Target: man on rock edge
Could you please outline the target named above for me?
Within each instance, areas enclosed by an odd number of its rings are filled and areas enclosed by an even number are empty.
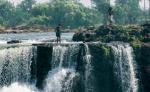
[[[61,24],[58,24],[58,25],[55,30],[57,39],[57,43],[60,42],[61,42]]]

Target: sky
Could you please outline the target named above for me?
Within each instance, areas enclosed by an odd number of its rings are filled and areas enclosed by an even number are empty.
[[[85,5],[85,6],[90,7],[91,7],[91,0],[81,0],[79,1]],[[8,0],[14,3],[14,5],[16,5],[21,1],[23,0]],[[49,1],[50,0],[35,0],[39,3],[41,3]],[[144,8],[143,4],[144,6],[144,0],[141,0],[141,1],[140,5],[142,9]],[[149,2],[148,1],[150,0],[146,0],[146,4],[145,2],[146,6],[146,8],[147,10],[149,6]],[[114,1],[116,0],[111,0],[111,4],[114,5],[115,5]]]
[[[149,7],[149,0],[146,0],[145,5],[146,5],[146,9],[150,8]],[[141,1],[140,5],[143,10],[144,8],[144,0],[141,0]]]
[[[81,0],[79,1],[85,5],[85,6],[90,7],[91,5],[91,0]],[[9,1],[14,3],[14,5],[16,5],[22,1],[23,0],[9,0]],[[41,3],[49,1],[50,0],[35,0],[39,3]],[[113,0],[112,0],[110,1],[115,1]]]
[[[82,3],[86,6],[91,6],[91,0],[81,0],[81,4]],[[9,1],[14,3],[14,5],[16,5],[22,1],[23,0],[9,0]],[[50,0],[35,0],[39,3],[48,2]]]

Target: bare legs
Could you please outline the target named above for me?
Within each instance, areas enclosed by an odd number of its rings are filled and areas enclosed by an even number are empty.
[[[57,37],[57,43],[61,43],[61,37]]]

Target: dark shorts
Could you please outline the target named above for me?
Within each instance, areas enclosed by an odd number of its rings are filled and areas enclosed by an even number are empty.
[[[57,33],[56,31],[56,37],[60,37],[60,33]]]

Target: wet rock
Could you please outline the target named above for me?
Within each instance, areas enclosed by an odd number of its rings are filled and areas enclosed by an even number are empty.
[[[145,23],[141,26],[143,26],[143,29],[141,33],[143,37],[144,37],[143,42],[150,42],[150,22],[146,22],[148,23]]]
[[[81,41],[88,42],[93,41],[97,38],[95,38],[95,33],[91,33],[87,31],[86,32],[76,33],[73,37],[73,41]]]
[[[7,44],[11,44],[20,43],[22,42],[18,40],[10,40],[12,41],[8,41]]]
[[[39,89],[43,89],[44,87],[45,81],[46,75],[47,77],[49,70],[50,72],[51,66],[52,52],[53,51],[52,47],[50,47],[38,46],[37,49],[37,60],[36,65],[37,63],[36,68],[37,69],[36,73],[32,73],[35,74],[36,74],[36,79],[37,77],[36,81],[37,79],[36,85]]]

